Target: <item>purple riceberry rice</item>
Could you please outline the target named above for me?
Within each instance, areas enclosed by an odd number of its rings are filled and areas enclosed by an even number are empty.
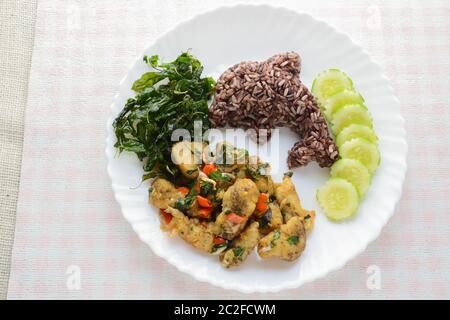
[[[338,159],[338,150],[328,131],[328,126],[314,96],[301,81],[299,76],[301,64],[300,56],[294,52],[288,52],[282,54],[278,54],[263,62],[245,61],[237,64],[226,70],[219,78],[216,87],[215,98],[209,113],[210,123],[215,127],[237,127],[247,129],[255,129],[258,137],[258,130],[266,128],[270,139],[270,130],[276,127],[288,127],[299,135],[300,139],[289,151],[287,161],[289,168],[302,166],[314,160],[322,167],[329,167]]]

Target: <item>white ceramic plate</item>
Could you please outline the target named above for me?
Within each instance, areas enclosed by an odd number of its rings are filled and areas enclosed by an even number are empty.
[[[381,164],[373,179],[370,189],[353,220],[339,224],[327,221],[315,200],[316,189],[326,181],[329,175],[328,170],[319,168],[315,163],[295,170],[294,180],[304,208],[317,210],[317,218],[314,230],[307,240],[307,247],[300,259],[292,263],[274,260],[260,261],[256,254],[252,254],[242,267],[230,270],[222,268],[217,258],[197,251],[177,237],[171,239],[160,230],[157,210],[148,204],[148,184],[139,185],[142,173],[141,164],[133,154],[122,153],[118,158],[114,149],[115,137],[111,125],[113,119],[122,108],[128,98],[132,96],[131,86],[148,68],[139,57],[120,84],[120,89],[112,105],[112,115],[107,125],[108,134],[106,151],[108,162],[108,172],[111,177],[113,190],[125,217],[142,240],[150,246],[154,252],[182,271],[191,275],[195,278],[225,288],[248,292],[272,292],[295,287],[324,276],[331,271],[336,270],[365,249],[369,242],[376,238],[393,213],[401,194],[406,168],[407,145],[405,141],[404,121],[400,113],[400,105],[387,78],[383,75],[379,66],[373,62],[363,49],[352,42],[349,37],[326,24],[307,15],[281,8],[242,5],[222,8],[200,15],[179,25],[161,37],[146,49],[144,54],[159,54],[164,61],[172,60],[183,51],[188,49],[204,63],[205,73],[216,78],[228,67],[243,60],[263,60],[277,53],[293,50],[302,56],[301,79],[309,88],[315,75],[326,68],[337,67],[349,74],[358,90],[362,93],[373,116],[374,125],[379,137],[379,144],[382,157]],[[281,172],[286,171],[286,154],[296,140],[295,135],[284,129],[278,153],[271,156],[270,162],[281,167],[275,178],[281,179]]]

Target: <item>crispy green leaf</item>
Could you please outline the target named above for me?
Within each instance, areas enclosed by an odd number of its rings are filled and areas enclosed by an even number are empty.
[[[136,80],[133,84],[132,89],[136,92],[140,92],[144,89],[152,86],[163,79],[164,79],[163,75],[161,75],[155,72],[147,72],[142,75],[140,79]]]
[[[202,180],[200,182],[200,193],[205,196],[214,193],[214,187],[212,183]]]
[[[171,62],[159,64],[158,55],[144,56],[144,61],[155,70],[144,73],[133,85],[132,89],[137,92],[135,97],[129,99],[122,110],[113,123],[117,140],[115,147],[122,151],[134,152],[140,160],[144,161],[144,167],[145,173],[142,180],[162,176],[173,181],[179,173],[179,168],[172,163],[170,154],[172,145],[171,136],[174,130],[181,128],[188,130],[193,138],[194,134],[194,121],[201,121],[203,133],[209,129],[208,108],[208,100],[213,92],[215,82],[211,77],[201,78],[203,68],[200,62],[190,54],[185,52]]]
[[[157,67],[159,60],[159,56],[157,55],[153,55],[149,57],[146,54],[143,59],[144,61],[152,67],[154,68]]]
[[[219,171],[214,171],[209,174],[209,178],[213,179],[215,181],[219,182],[221,181],[226,182],[230,180],[230,177],[226,175],[224,175]]]

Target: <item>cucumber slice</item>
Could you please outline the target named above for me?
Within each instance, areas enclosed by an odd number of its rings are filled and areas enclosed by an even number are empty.
[[[380,163],[380,154],[378,149],[376,145],[362,138],[355,138],[346,142],[340,147],[339,151],[341,158],[348,159],[354,159],[359,160],[369,171],[372,175]]]
[[[350,125],[341,130],[341,131],[336,138],[336,145],[339,147],[344,143],[354,138],[363,138],[375,144],[377,143],[378,139],[373,129],[367,126],[358,124],[350,124]]]
[[[326,100],[324,104],[325,110],[324,112],[326,117],[330,120],[335,112],[345,105],[350,104],[364,104],[364,99],[357,91],[351,90],[346,89],[330,97]]]
[[[372,128],[372,119],[366,107],[359,104],[349,104],[351,105],[346,105],[341,108],[333,115],[331,120],[333,133],[337,136],[344,128],[351,124],[358,124],[367,126]]]
[[[353,159],[340,159],[332,165],[331,170],[331,176],[345,179],[354,185],[357,190],[359,197],[362,198],[367,190],[370,184],[371,176],[368,170],[360,161]]]
[[[326,184],[319,188],[316,195],[318,203],[322,208],[329,219],[339,221],[351,217],[356,212],[359,202],[358,194],[356,188],[351,183],[344,179],[340,178],[333,178],[328,180]]]
[[[313,82],[312,88],[311,90],[321,105],[325,102],[326,99],[335,94],[345,89],[353,89],[353,85],[352,81],[348,75],[338,69],[329,69],[324,71],[317,75]]]

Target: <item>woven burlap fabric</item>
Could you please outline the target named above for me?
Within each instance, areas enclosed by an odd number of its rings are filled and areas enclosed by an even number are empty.
[[[37,0],[1,0],[0,5],[0,299],[4,299],[6,295],[10,268],[11,251],[14,238],[15,218],[20,176],[23,137],[24,117],[27,95],[27,86],[31,62],[36,14]]]

